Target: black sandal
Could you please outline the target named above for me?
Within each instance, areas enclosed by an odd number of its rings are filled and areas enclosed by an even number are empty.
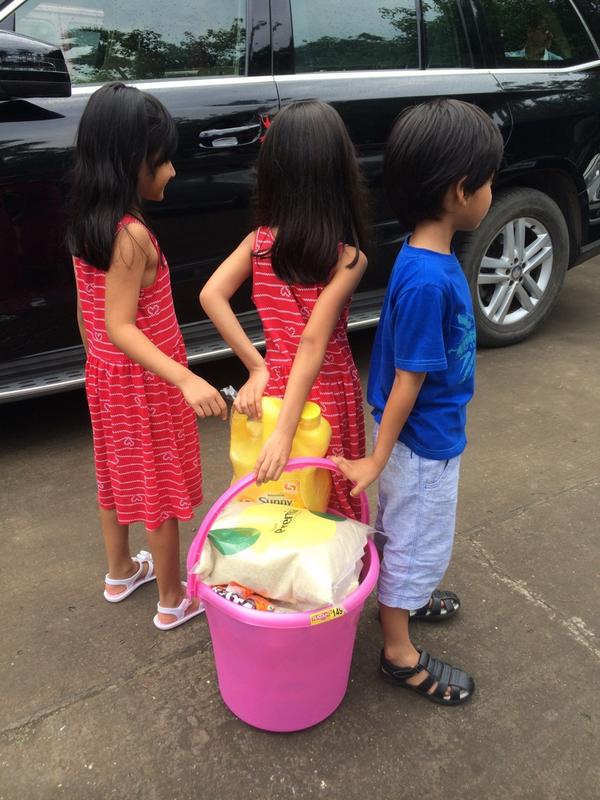
[[[419,619],[425,621],[439,621],[444,620],[457,613],[460,607],[460,601],[458,596],[453,592],[446,590],[435,589],[432,594],[430,601],[420,609],[409,612],[410,619]]]
[[[431,656],[424,650],[420,651],[419,663],[414,667],[399,667],[386,659],[382,649],[380,659],[380,669],[385,678],[397,686],[418,692],[431,701],[443,705],[458,705],[467,701],[474,692],[475,685],[472,677],[464,671]],[[424,671],[428,671],[428,676],[418,685],[407,684],[407,679]],[[437,686],[433,692],[428,691],[437,681]],[[446,696],[447,689],[450,688],[450,694]]]

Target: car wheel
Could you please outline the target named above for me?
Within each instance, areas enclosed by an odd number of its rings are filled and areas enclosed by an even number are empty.
[[[457,253],[470,284],[477,327],[478,343],[487,346],[501,346],[513,344],[527,337],[549,313],[555,304],[567,270],[569,255],[569,235],[565,219],[556,203],[539,190],[520,188],[505,191],[497,195],[487,216],[477,230],[465,236],[457,245]]]

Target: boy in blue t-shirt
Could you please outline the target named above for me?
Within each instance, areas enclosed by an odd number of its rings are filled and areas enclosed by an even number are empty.
[[[378,595],[384,640],[380,663],[382,673],[395,684],[422,693],[426,698],[444,705],[456,705],[468,699],[475,689],[472,676],[418,649],[410,642],[409,618],[446,619],[459,609],[458,596],[436,589],[450,561],[454,535],[460,456],[465,447],[466,407],[474,392],[475,326],[468,283],[450,244],[456,232],[477,229],[491,205],[491,182],[502,158],[503,142],[498,128],[480,108],[457,100],[440,99],[405,110],[395,124],[387,144],[384,169],[389,198],[402,226],[413,232],[396,259],[384,301],[372,355],[367,395],[375,417],[375,445],[372,455],[356,461],[334,458],[345,476],[356,483],[352,493],[357,494],[379,477],[377,537],[382,559]]]

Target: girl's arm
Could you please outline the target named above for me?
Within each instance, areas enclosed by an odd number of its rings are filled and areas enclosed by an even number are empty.
[[[328,343],[345,305],[354,292],[366,269],[368,259],[360,252],[358,261],[354,267],[348,268],[356,253],[353,247],[346,246],[335,268],[334,275],[319,297],[302,334],[294,360],[287,385],[282,408],[274,432],[265,444],[256,464],[257,483],[278,480],[289,458],[292,443],[304,404],[321,369]]]
[[[396,369],[395,379],[383,413],[379,429],[376,445],[372,454],[364,458],[351,461],[341,457],[332,456],[332,460],[338,466],[346,478],[356,483],[350,494],[356,496],[376,480],[386,464],[398,439],[400,433],[413,407],[427,373],[417,373]]]
[[[204,380],[165,354],[145,336],[135,323],[140,291],[146,269],[157,261],[156,251],[144,226],[132,223],[117,234],[113,256],[106,278],[106,297],[105,320],[107,333],[111,342],[131,359],[149,371],[154,373],[179,389],[187,402],[200,417],[219,416],[223,419],[227,419],[227,408],[218,391]]]
[[[237,248],[216,270],[201,291],[199,297],[201,305],[223,338],[249,371],[249,379],[240,390],[234,403],[235,409],[253,418],[261,418],[261,400],[269,375],[263,357],[248,338],[231,307],[230,300],[240,287],[252,274],[252,252],[255,235],[252,231]]]

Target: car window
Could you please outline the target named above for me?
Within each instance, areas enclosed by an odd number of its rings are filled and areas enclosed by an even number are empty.
[[[291,7],[294,42],[295,68],[296,73],[328,71],[418,68],[418,45],[415,0],[401,2],[386,2],[382,0],[363,0],[359,3],[349,3],[345,0],[330,0],[318,4],[319,8],[315,14],[315,3],[310,0],[291,0]]]
[[[583,17],[591,32],[597,46],[600,44],[600,0],[577,0],[576,5]]]
[[[15,31],[62,47],[74,84],[122,79],[127,80],[184,77],[209,77],[239,75],[245,72],[245,0],[168,0],[127,0],[84,0],[52,2],[47,0],[29,0],[15,11]]]
[[[588,62],[597,59],[597,53],[572,3],[567,0],[535,0],[529,3],[518,0],[485,0],[484,5],[488,13],[488,18],[495,29],[497,45],[497,66],[508,67],[512,66],[527,67],[548,67],[550,62],[556,67]]]
[[[456,0],[423,0],[422,5],[423,17],[425,28],[425,65],[430,68],[447,68],[472,66],[470,54],[465,31]]]

